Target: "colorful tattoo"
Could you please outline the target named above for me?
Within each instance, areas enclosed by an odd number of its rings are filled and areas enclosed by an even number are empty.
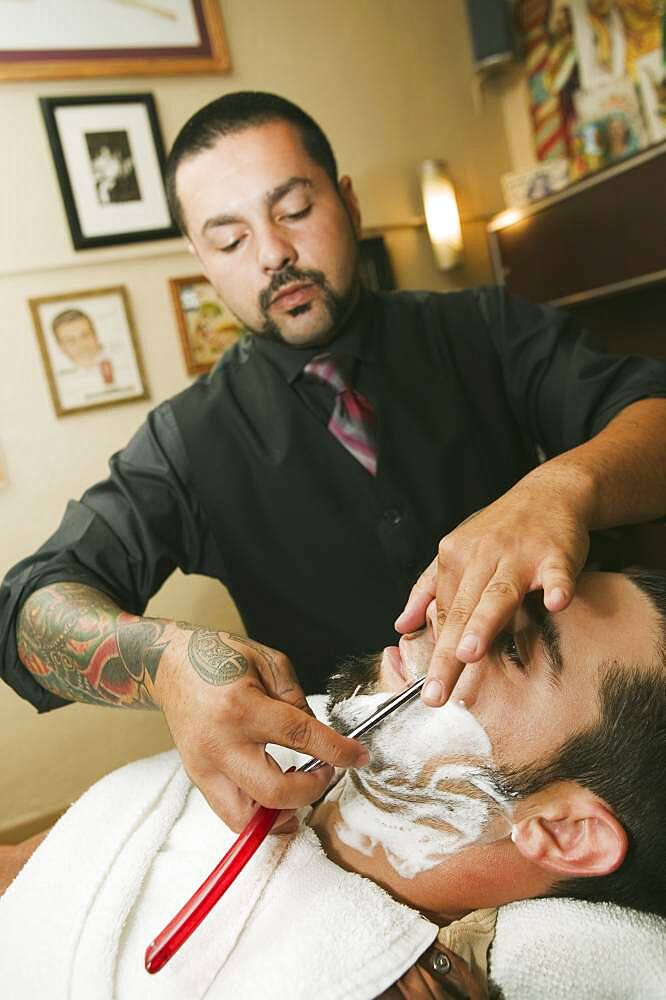
[[[169,641],[165,633],[173,623],[157,619],[146,619],[123,612],[105,595],[83,584],[59,582],[45,587],[31,595],[21,610],[17,627],[17,640],[19,656],[26,667],[44,687],[63,698],[96,704],[143,708],[155,707],[152,695],[160,658]]]
[[[281,670],[273,651],[246,637],[205,629],[185,623],[128,614],[102,593],[89,586],[72,582],[59,582],[37,590],[25,603],[18,618],[17,639],[19,655],[25,666],[47,690],[66,699],[95,704],[139,708],[156,708],[153,696],[155,681],[163,654],[177,632],[190,632],[187,649],[189,663],[203,681],[214,686],[227,685],[245,675],[251,667],[247,657],[224,641],[223,635],[251,647],[259,661],[259,669],[279,697],[297,685],[294,674]]]

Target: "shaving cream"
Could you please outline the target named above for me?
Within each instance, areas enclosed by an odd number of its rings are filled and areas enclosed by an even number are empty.
[[[340,818],[334,829],[338,837],[345,844],[368,855],[381,845],[390,864],[402,876],[409,879],[441,862],[448,855],[474,843],[504,839],[510,832],[511,805],[495,780],[490,740],[479,722],[460,702],[434,709],[417,700],[400,709],[365,738],[370,752],[370,763],[363,769],[347,772],[327,798],[337,802]],[[331,714],[351,728],[386,700],[386,693],[356,696],[336,705]]]

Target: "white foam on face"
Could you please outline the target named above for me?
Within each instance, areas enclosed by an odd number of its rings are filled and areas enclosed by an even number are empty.
[[[440,708],[432,708],[417,700],[397,710],[376,728],[368,741],[372,757],[367,767],[354,772],[347,772],[327,798],[337,802],[340,818],[334,830],[341,842],[368,855],[381,845],[389,862],[401,876],[409,878],[440,863],[448,855],[471,844],[501,839],[509,834],[511,806],[494,781],[491,743],[482,726],[464,706],[450,702]],[[348,729],[372,713],[387,697],[385,693],[357,696],[336,706],[333,713]]]

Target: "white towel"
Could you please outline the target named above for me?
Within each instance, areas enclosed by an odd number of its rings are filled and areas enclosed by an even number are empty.
[[[236,836],[210,811],[199,791],[191,786],[174,751],[126,766],[98,782],[64,815],[0,901],[0,994],[18,1000],[46,997],[50,1000],[170,1000],[275,998],[337,1000],[370,1000],[404,973],[437,936],[437,926],[394,900],[371,881],[341,869],[325,856],[313,831],[305,827],[292,837],[269,836],[237,881],[184,946],[160,973],[150,977],[143,969],[144,949],[214,866]]]
[[[568,899],[539,899],[514,903],[499,908],[495,939],[490,952],[489,978],[505,1000],[662,1000],[666,997],[666,920],[606,903],[591,903]]]

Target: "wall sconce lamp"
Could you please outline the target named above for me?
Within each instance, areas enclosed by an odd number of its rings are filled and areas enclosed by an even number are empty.
[[[451,270],[461,264],[463,247],[461,224],[454,186],[447,172],[445,164],[441,160],[429,159],[422,162],[420,170],[422,195],[428,232],[438,267],[443,270]]]

